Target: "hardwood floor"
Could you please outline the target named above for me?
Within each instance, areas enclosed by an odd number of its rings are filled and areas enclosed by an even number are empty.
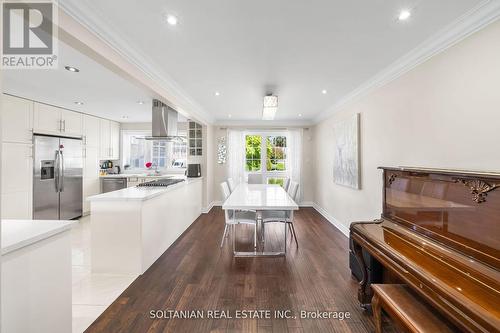
[[[208,214],[202,215],[170,249],[144,274],[136,279],[122,295],[87,329],[86,333],[103,332],[132,332],[136,333],[171,332],[372,332],[374,328],[370,314],[362,310],[357,303],[357,283],[351,276],[348,266],[348,239],[312,208],[303,208],[295,214],[295,222],[300,248],[288,238],[289,250],[286,258],[232,258],[230,240],[221,251],[219,245],[224,226],[224,213],[218,206]],[[227,319],[206,319],[209,310],[227,311],[234,317],[237,310],[291,310],[296,318],[282,319]],[[205,319],[150,319],[150,310],[203,310]],[[299,313],[303,311],[341,311],[350,313],[350,319],[301,319]],[[283,227],[280,223],[266,227],[266,245],[278,246]],[[241,226],[238,237],[244,241],[238,243],[238,248],[252,246],[251,227]]]

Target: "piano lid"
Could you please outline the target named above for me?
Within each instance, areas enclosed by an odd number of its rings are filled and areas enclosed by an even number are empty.
[[[415,168],[382,168],[384,172],[384,194],[383,217],[439,242],[468,256],[473,260],[477,260],[500,270],[500,174],[494,173]]]

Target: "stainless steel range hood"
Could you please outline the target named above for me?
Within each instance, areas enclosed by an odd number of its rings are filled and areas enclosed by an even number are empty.
[[[146,140],[167,140],[165,141],[181,140],[186,139],[178,135],[178,113],[177,111],[158,100],[154,99],[152,105],[153,103],[152,112],[152,137],[146,137]]]

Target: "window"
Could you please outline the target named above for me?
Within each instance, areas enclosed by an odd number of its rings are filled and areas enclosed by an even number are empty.
[[[267,171],[286,171],[286,136],[269,136],[266,138],[267,160],[266,167],[267,165]]]
[[[129,166],[128,169],[145,169],[145,163],[150,162],[159,169],[175,168],[180,167],[185,167],[187,155],[187,145],[185,142],[157,140],[146,140],[145,137],[151,134],[145,131],[123,131],[122,141],[123,157],[122,166]]]
[[[285,135],[249,134],[245,136],[246,142],[246,150],[245,171],[248,173],[261,173],[268,184],[280,184],[282,187],[287,176],[287,139]],[[265,150],[265,154],[261,153]]]
[[[257,172],[261,170],[261,144],[262,140],[261,136],[255,135],[246,135],[246,172]]]

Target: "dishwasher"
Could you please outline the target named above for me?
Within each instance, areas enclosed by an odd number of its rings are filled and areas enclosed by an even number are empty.
[[[101,178],[101,193],[105,193],[127,188],[127,178]]]

